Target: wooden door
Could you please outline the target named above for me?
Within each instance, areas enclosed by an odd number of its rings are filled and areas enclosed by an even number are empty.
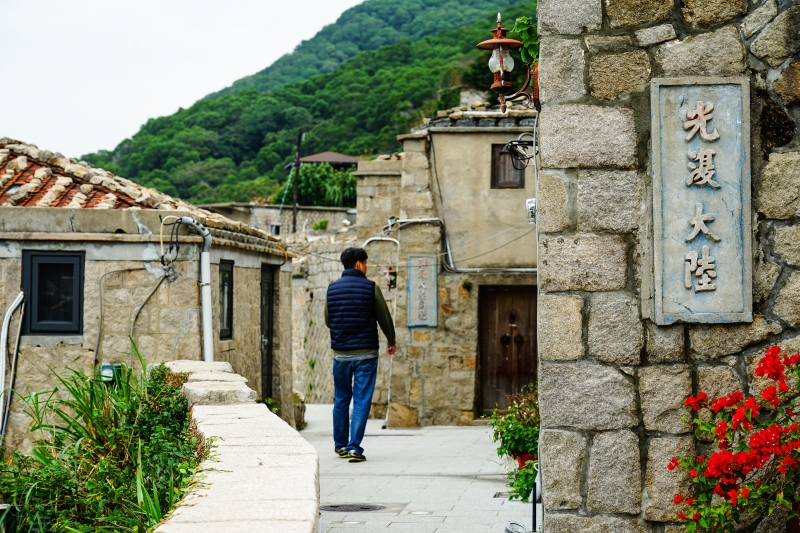
[[[273,390],[273,343],[274,289],[275,267],[268,265],[262,265],[261,280],[261,398],[272,398]]]
[[[537,380],[536,306],[537,298],[536,286],[481,286],[479,292],[480,382],[482,411],[489,412],[497,406],[501,409],[507,408],[505,394],[519,392],[522,387]]]

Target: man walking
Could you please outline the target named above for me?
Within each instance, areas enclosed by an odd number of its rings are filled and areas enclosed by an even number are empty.
[[[361,446],[371,406],[371,402],[377,375],[379,345],[378,324],[386,336],[389,356],[396,352],[394,327],[391,316],[379,286],[366,277],[368,256],[364,248],[348,248],[341,253],[341,259],[344,269],[341,278],[330,284],[327,291],[325,314],[326,325],[330,328],[331,344],[334,354],[333,372],[334,382],[333,433],[336,454],[350,462],[361,462],[366,460]],[[349,414],[351,399],[353,403],[352,421]]]

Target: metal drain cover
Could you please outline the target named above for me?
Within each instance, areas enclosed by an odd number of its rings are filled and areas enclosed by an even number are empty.
[[[344,504],[324,505],[320,506],[320,511],[339,512],[366,512],[382,510],[386,508],[385,506],[368,504]]]

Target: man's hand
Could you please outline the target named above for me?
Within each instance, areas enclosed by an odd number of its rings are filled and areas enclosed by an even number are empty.
[[[391,356],[391,355],[395,354],[396,350],[396,345],[389,345],[387,350],[389,355]]]

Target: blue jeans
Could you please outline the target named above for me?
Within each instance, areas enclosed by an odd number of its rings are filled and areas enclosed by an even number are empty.
[[[353,450],[363,454],[363,449],[359,446],[363,439],[371,407],[371,403],[377,375],[378,357],[354,361],[333,361],[334,391],[333,424],[334,443],[336,448],[344,447],[348,450]],[[352,422],[348,410],[352,399],[353,403]]]

